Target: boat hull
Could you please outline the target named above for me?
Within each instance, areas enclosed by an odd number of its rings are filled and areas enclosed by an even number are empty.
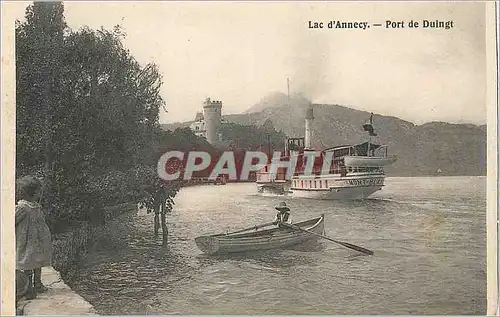
[[[349,174],[345,176],[338,174],[332,174],[325,176],[316,177],[306,176],[302,176],[292,179],[292,186],[289,193],[290,196],[323,200],[354,200],[363,199],[382,189],[384,185],[385,175],[378,173],[376,174]]]
[[[257,189],[258,193],[263,194],[268,194],[283,195],[288,193],[290,189],[290,182],[286,181],[288,182],[284,182],[262,183],[257,183]]]
[[[309,241],[318,239],[320,237],[299,230],[295,230],[288,228],[276,228],[243,234],[233,235],[218,234],[220,235],[202,236],[194,239],[199,249],[206,254],[225,254],[247,252],[274,249],[279,249],[289,247]],[[299,223],[294,224],[315,233],[320,234],[324,234],[324,216]]]
[[[353,200],[364,199],[368,197],[374,193],[382,189],[383,185],[378,185],[376,186],[348,187],[333,188],[321,190],[296,190],[298,189],[291,190],[290,194],[295,197],[307,198],[321,200]]]

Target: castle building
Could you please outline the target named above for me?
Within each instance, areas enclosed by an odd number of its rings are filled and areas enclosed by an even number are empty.
[[[205,125],[204,119],[203,112],[197,112],[196,115],[195,120],[190,126],[191,130],[193,130],[194,134],[197,136],[206,138],[206,134]]]
[[[203,104],[203,112],[197,112],[196,115],[195,120],[190,126],[191,130],[198,136],[206,138],[209,143],[213,144],[220,141],[220,129],[222,121],[221,109],[222,109],[222,101],[212,100],[208,97]]]

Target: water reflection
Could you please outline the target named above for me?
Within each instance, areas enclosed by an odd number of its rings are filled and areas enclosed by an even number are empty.
[[[314,253],[324,249],[322,245],[318,243],[305,243],[305,244],[282,250],[267,250],[243,253],[226,254],[216,255],[209,255],[201,254],[196,257],[198,260],[201,266],[208,266],[218,264],[224,261],[229,261],[234,263],[238,262],[243,263],[250,263],[268,267],[279,268],[304,265],[314,265],[314,255],[309,255],[306,253]],[[292,253],[286,250],[290,250],[297,251]],[[316,249],[311,249],[312,247]]]
[[[285,199],[291,208],[294,222],[309,219],[325,213],[325,234],[334,239],[351,243],[375,251],[371,257],[323,239],[281,250],[271,250],[240,254],[212,256],[202,254],[194,242],[194,237],[209,232],[215,233],[240,229],[273,220],[275,213],[272,207],[284,198],[252,196],[253,184],[233,184],[182,189],[178,196],[173,213],[168,216],[169,247],[161,248],[161,238],[155,239],[152,233],[153,217],[143,212],[120,219],[111,224],[106,235],[102,237],[81,264],[80,272],[71,286],[94,305],[101,314],[257,314],[261,315],[320,314],[485,314],[485,250],[485,240],[485,194],[482,180],[467,179],[459,183],[443,180],[441,184],[429,184],[440,180],[397,179],[372,198],[362,201],[316,201],[304,199]],[[408,196],[408,187],[420,189]]]

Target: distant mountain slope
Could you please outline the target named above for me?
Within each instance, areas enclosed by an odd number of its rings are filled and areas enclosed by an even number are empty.
[[[277,108],[279,107],[288,105],[290,103],[292,107],[300,109],[305,107],[311,102],[300,94],[291,94],[289,102],[287,95],[279,92],[274,92],[269,94],[263,98],[256,104],[243,113],[245,114],[256,113],[261,112],[267,109],[273,108]]]
[[[386,169],[388,175],[410,176],[425,175],[436,175],[438,168],[442,171],[440,175],[486,175],[486,126],[479,126],[467,124],[453,124],[441,122],[432,122],[418,126],[395,117],[385,116],[374,114],[373,121],[378,136],[373,138],[374,143],[387,144],[389,153],[397,155],[398,161]],[[370,113],[336,105],[316,105],[314,107],[314,139],[325,147],[362,142],[368,138],[362,128],[362,124],[369,119]],[[290,136],[304,136],[305,110],[309,103],[306,99],[299,96],[292,98],[291,107],[287,103],[286,96],[282,94],[272,94],[243,114],[235,114],[224,116],[225,121],[248,125],[262,125],[268,118],[272,121],[277,130],[281,130]]]

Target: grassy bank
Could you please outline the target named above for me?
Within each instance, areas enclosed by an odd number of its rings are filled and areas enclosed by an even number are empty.
[[[86,254],[96,240],[106,232],[106,224],[98,225],[91,224],[88,222],[81,222],[79,226],[67,232],[57,234],[53,236],[53,255],[52,264],[55,270],[59,271],[64,281],[71,280],[77,271],[79,262]],[[113,219],[125,213],[135,212],[137,209],[137,203],[124,203],[105,208],[106,220]]]

